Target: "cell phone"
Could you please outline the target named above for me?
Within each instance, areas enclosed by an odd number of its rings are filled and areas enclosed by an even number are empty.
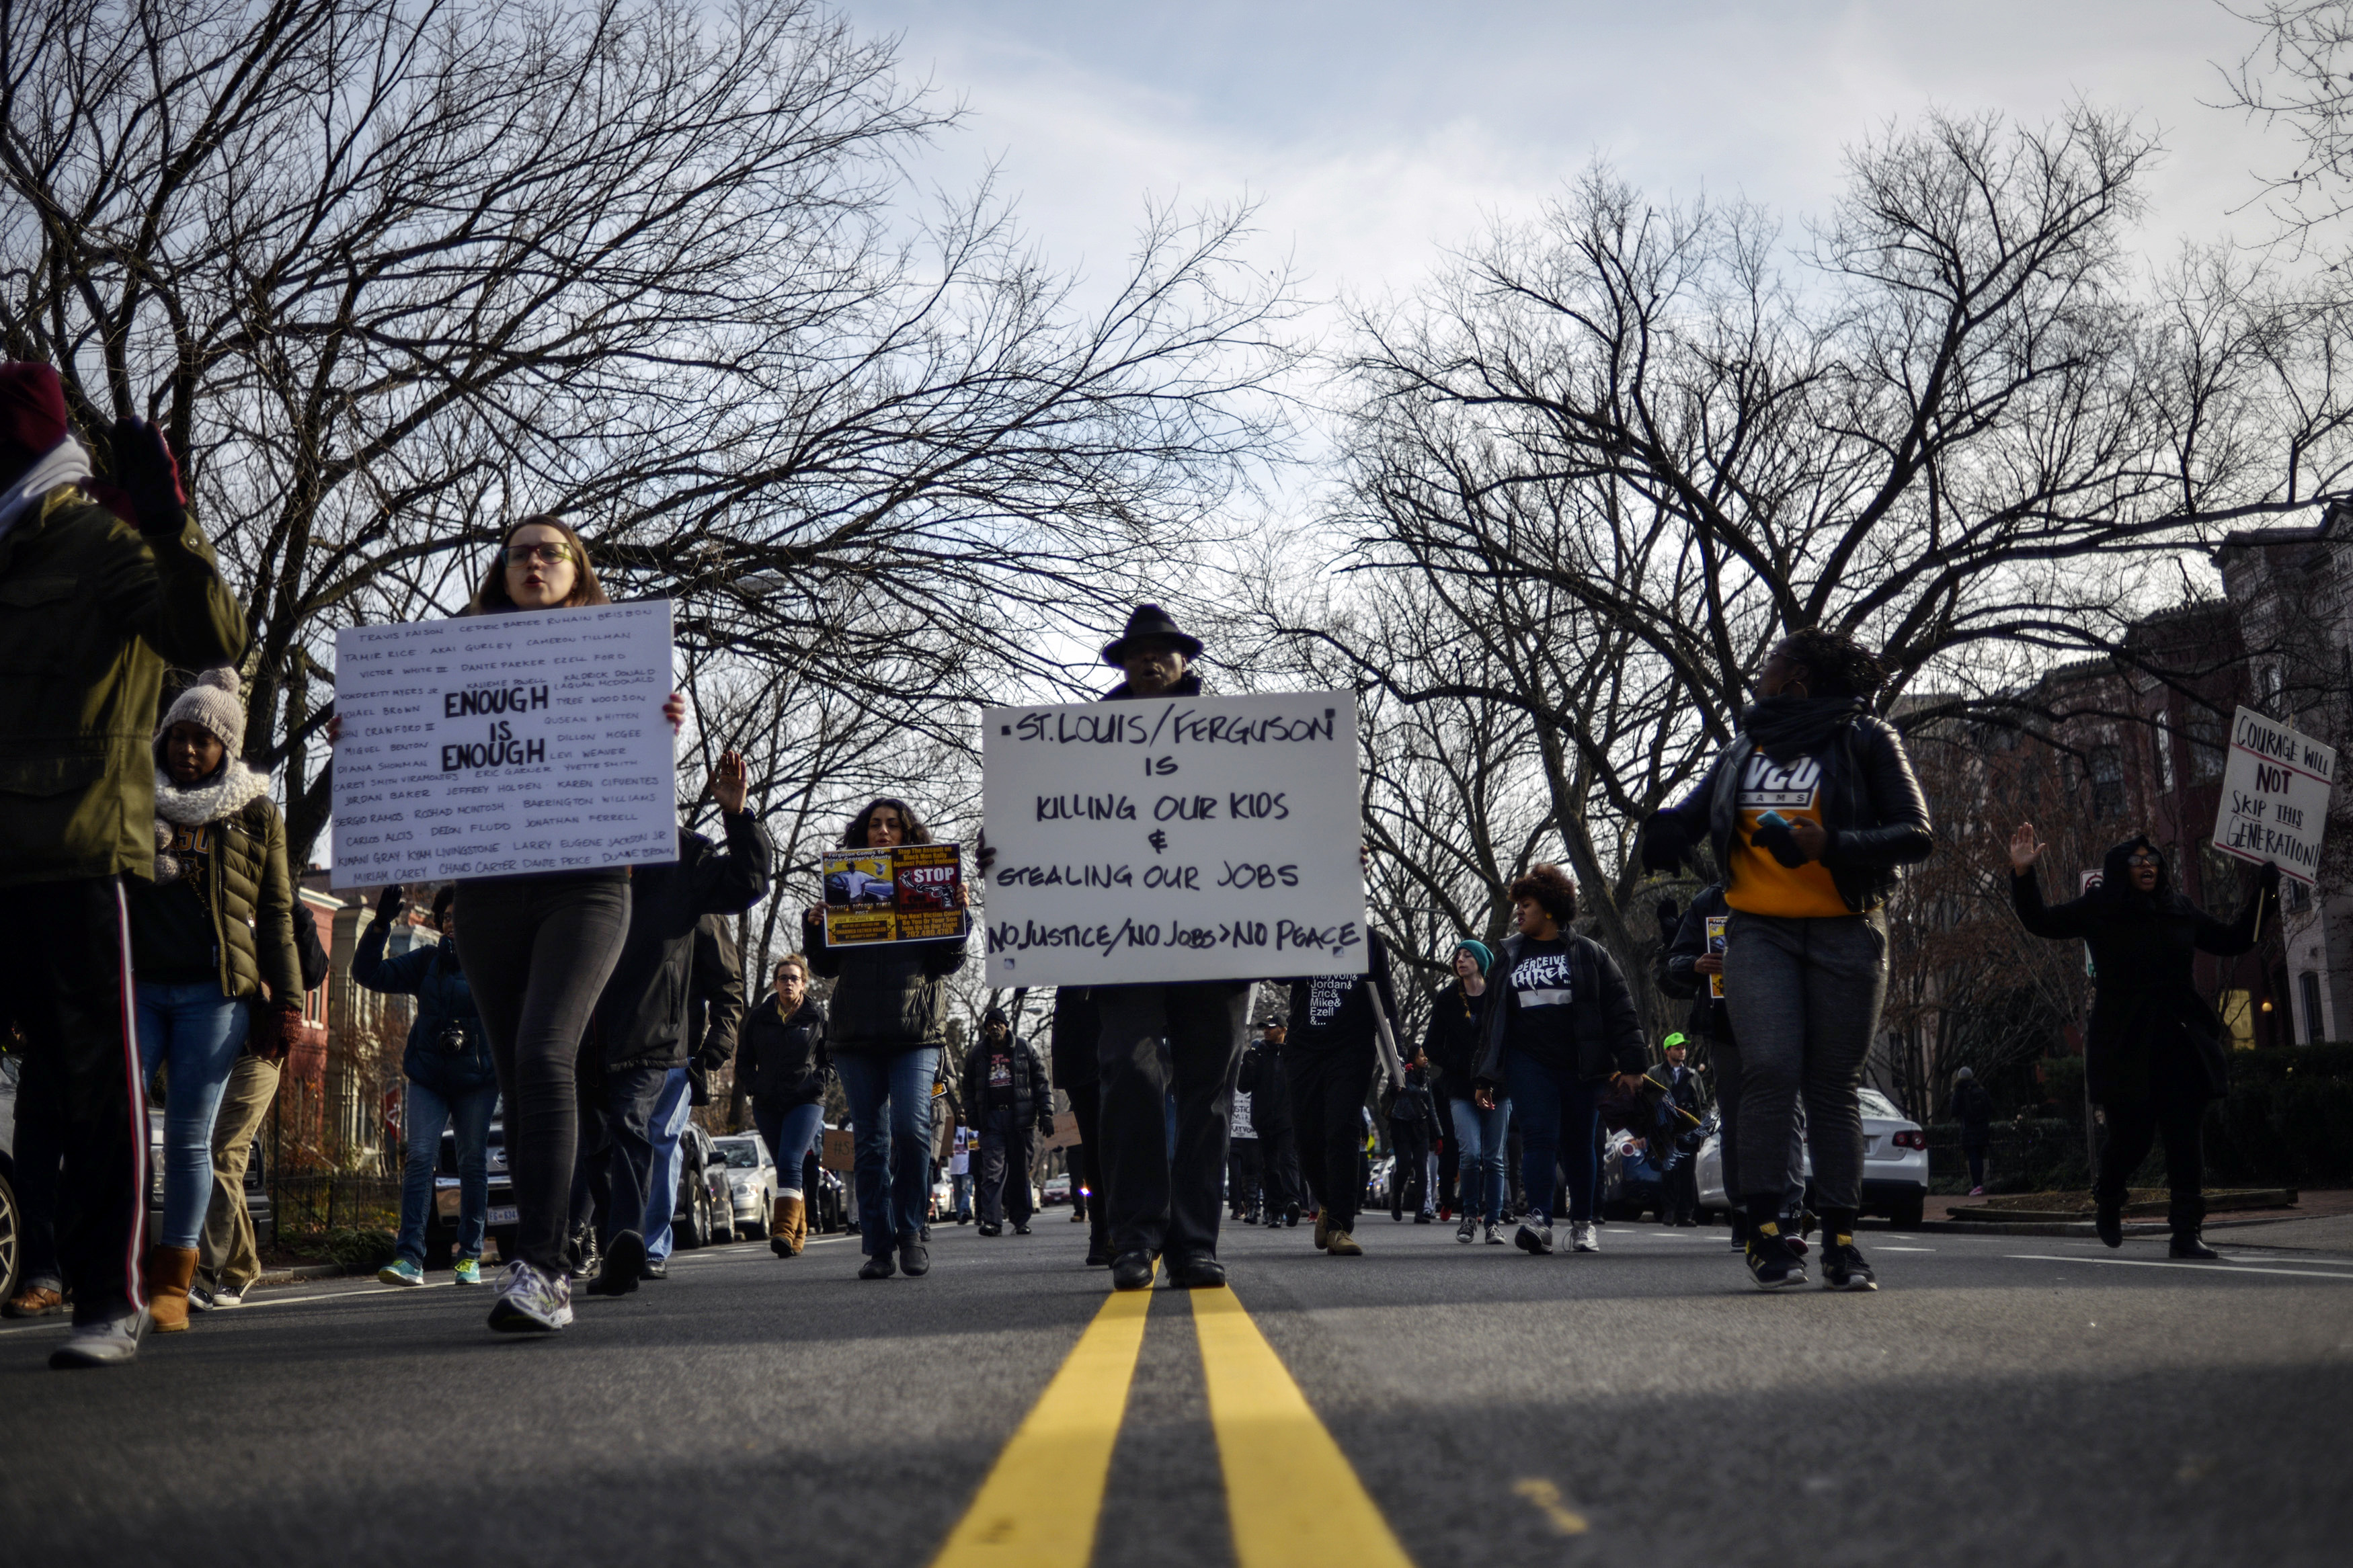
[[[1767,810],[1759,815],[1757,825],[1761,827],[1783,828],[1788,826],[1788,820],[1780,816],[1777,811]]]

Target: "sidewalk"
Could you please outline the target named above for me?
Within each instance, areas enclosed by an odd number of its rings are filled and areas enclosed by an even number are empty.
[[[2238,1211],[2210,1216],[2202,1228],[2211,1239],[2226,1239],[2230,1245],[2353,1253],[2353,1188],[2301,1191],[2294,1207]],[[1951,1218],[1952,1209],[1983,1205],[1984,1199],[1938,1194],[1927,1199],[1922,1229],[1947,1233],[2004,1236],[2092,1237],[2094,1230],[2090,1223],[1995,1223]],[[2165,1235],[2167,1227],[2161,1220],[2127,1220],[2124,1227],[2126,1236]]]

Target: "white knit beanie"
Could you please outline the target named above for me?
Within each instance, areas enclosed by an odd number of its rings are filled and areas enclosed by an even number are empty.
[[[196,724],[221,741],[232,760],[240,754],[247,719],[240,698],[240,680],[236,671],[227,666],[204,670],[169,708],[157,736],[159,742],[174,724],[185,721]]]

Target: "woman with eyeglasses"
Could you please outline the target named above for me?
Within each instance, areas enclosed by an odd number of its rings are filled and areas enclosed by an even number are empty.
[[[507,1331],[556,1331],[571,1322],[570,1286],[564,1249],[578,1134],[575,1064],[585,1030],[627,936],[631,907],[628,867],[459,879],[453,905],[459,956],[490,1045],[503,1100],[503,1139],[518,1214],[518,1255],[503,1271],[490,1317],[491,1328]],[[465,615],[520,615],[610,604],[578,532],[558,517],[537,514],[511,527],[479,584]],[[662,709],[674,731],[683,721],[684,700],[673,692]],[[331,743],[341,736],[338,720],[330,725]]]
[[[2161,1138],[2169,1190],[2170,1255],[2177,1258],[2214,1258],[2200,1237],[2203,1218],[2201,1125],[2208,1102],[2226,1092],[2227,1058],[2223,1026],[2195,986],[2195,954],[2237,957],[2254,947],[2268,901],[2275,906],[2280,875],[2275,864],[2263,867],[2254,894],[2229,924],[2210,917],[2173,887],[2164,854],[2143,834],[2108,850],[2100,884],[2081,897],[2054,907],[2042,904],[2034,866],[2046,848],[2031,824],[2021,824],[2009,843],[2013,905],[2027,931],[2047,939],[2084,941],[2089,948],[2096,988],[2084,1047],[2087,1094],[2105,1114],[2106,1132],[2094,1184],[2095,1229],[2106,1247],[2120,1247],[2122,1211],[2131,1173]]]

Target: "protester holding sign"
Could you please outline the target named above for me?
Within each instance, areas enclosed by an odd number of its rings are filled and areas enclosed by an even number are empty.
[[[2013,904],[2027,930],[2047,939],[2084,941],[2094,964],[2095,991],[2084,1049],[2086,1093],[2105,1113],[2106,1135],[2094,1184],[2095,1228],[2107,1247],[2121,1246],[2121,1213],[2130,1175],[2161,1136],[2170,1193],[2171,1257],[2213,1258],[2199,1236],[2203,1218],[2201,1125],[2207,1103],[2226,1092],[2227,1054],[2222,1026],[2195,987],[2194,961],[2197,952],[2228,957],[2251,951],[2268,907],[2275,907],[2280,877],[2278,865],[2265,863],[2254,894],[2228,925],[2207,915],[2173,888],[2165,857],[2145,834],[2110,848],[2100,884],[2078,899],[2051,908],[2042,904],[2034,866],[2045,849],[2031,824],[2021,824],[2009,843]]]
[[[967,937],[835,944],[828,941],[828,902],[809,905],[803,917],[804,944],[815,974],[834,979],[827,1038],[848,1100],[855,1141],[855,1176],[864,1264],[860,1278],[881,1280],[902,1269],[912,1278],[928,1273],[929,1258],[923,1230],[929,1205],[933,1088],[947,1034],[944,980],[963,966]],[[929,829],[903,800],[887,797],[873,800],[850,819],[840,842],[844,848],[879,849],[933,843]]]
[[[1773,647],[1756,677],[1758,700],[1743,712],[1740,731],[1689,795],[1643,826],[1641,859],[1651,870],[1671,870],[1701,841],[1711,845],[1729,909],[1722,990],[1742,1050],[1742,1154],[1737,1186],[1753,1231],[1746,1257],[1755,1284],[1767,1290],[1803,1284],[1804,1271],[1779,1223],[1787,1171],[1783,1152],[1801,1096],[1826,1235],[1822,1266],[1829,1289],[1874,1290],[1875,1275],[1852,1242],[1865,1145],[1858,1091],[1886,988],[1888,942],[1883,908],[1903,865],[1924,859],[1935,846],[1926,802],[1896,730],[1871,714],[1869,700],[1886,677],[1873,654],[1846,634],[1810,627],[1794,632]]]
[[[459,919],[458,949],[494,1057],[504,1105],[504,1142],[518,1213],[518,1256],[502,1274],[489,1321],[501,1331],[558,1331],[573,1321],[565,1246],[579,1131],[575,1065],[584,1033],[628,933],[630,904],[629,867],[615,863],[589,868],[459,878],[453,909]],[[511,526],[480,582],[466,616],[539,615],[551,610],[609,605],[582,538],[561,518],[538,514]],[[661,708],[674,731],[683,721],[684,700],[673,692]],[[329,743],[341,746],[344,730],[339,714],[329,725]]]

